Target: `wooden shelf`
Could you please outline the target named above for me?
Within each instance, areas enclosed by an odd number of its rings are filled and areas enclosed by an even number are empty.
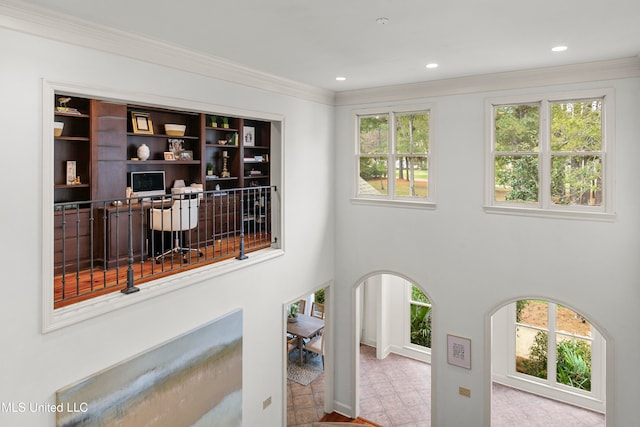
[[[209,181],[228,181],[240,179],[237,177],[229,177],[221,178],[223,177],[214,178],[207,176],[206,180]]]
[[[68,141],[85,142],[89,142],[91,138],[87,137],[83,137],[65,136],[61,136],[59,137],[54,137],[55,140],[64,141]]]
[[[187,135],[181,136],[173,136],[165,134],[145,134],[139,133],[129,132],[128,131],[127,136],[150,138],[159,138],[168,139],[166,138],[175,139],[186,139],[197,140],[200,138],[197,136],[191,136]]]
[[[206,126],[206,129],[209,130],[215,131],[230,132],[235,132],[235,133],[239,132],[239,130],[234,128],[228,128],[216,127]]]
[[[82,113],[78,114],[73,113],[65,112],[54,111],[54,116],[66,117],[81,118],[90,118],[90,116],[91,115]]]
[[[53,187],[55,188],[60,189],[64,189],[83,188],[89,188],[89,184],[87,183],[83,183],[85,184],[57,184]]]
[[[127,160],[127,165],[142,165],[146,164],[165,165],[197,165],[201,164],[200,160],[189,160],[191,161],[183,160],[147,160],[143,161],[139,160]]]
[[[206,145],[207,147],[224,148],[239,148],[239,146],[237,145],[219,144],[215,144],[207,143]]]

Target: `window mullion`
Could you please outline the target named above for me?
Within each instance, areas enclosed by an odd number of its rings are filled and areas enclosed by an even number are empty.
[[[542,100],[540,106],[540,119],[539,142],[539,204],[543,209],[547,209],[551,207],[551,197],[550,193],[551,183],[551,157],[550,153],[551,147],[550,138],[550,108],[548,100]]]
[[[388,175],[388,197],[395,200],[396,196],[395,162],[397,157],[396,148],[396,115],[391,110],[389,113],[389,133],[388,137],[389,143],[389,149],[387,155],[388,159],[387,163]]]
[[[547,379],[551,385],[555,387],[557,384],[557,343],[556,345],[557,337],[557,305],[554,303],[548,302],[547,310],[548,320],[547,357],[548,355],[547,364]]]

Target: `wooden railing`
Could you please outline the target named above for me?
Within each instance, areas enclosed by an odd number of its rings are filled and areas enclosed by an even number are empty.
[[[186,193],[143,199],[134,198],[111,200],[56,203],[54,207],[55,224],[54,237],[54,307],[57,308],[110,292],[119,290],[125,293],[137,292],[139,285],[155,279],[231,258],[246,259],[249,252],[270,247],[275,238],[272,234],[272,205],[276,191],[276,187],[253,187],[214,191]]]

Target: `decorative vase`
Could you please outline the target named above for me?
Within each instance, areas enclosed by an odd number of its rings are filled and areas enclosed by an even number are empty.
[[[149,147],[145,144],[142,144],[137,150],[137,154],[138,158],[142,161],[146,161],[149,157],[150,155],[150,151]]]

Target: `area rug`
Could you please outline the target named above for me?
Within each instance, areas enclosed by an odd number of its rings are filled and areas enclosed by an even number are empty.
[[[288,379],[302,385],[307,386],[317,378],[323,371],[321,363],[318,362],[319,357],[309,357],[307,363],[303,363],[303,365],[299,365],[297,362],[291,361],[288,363],[287,374]]]

